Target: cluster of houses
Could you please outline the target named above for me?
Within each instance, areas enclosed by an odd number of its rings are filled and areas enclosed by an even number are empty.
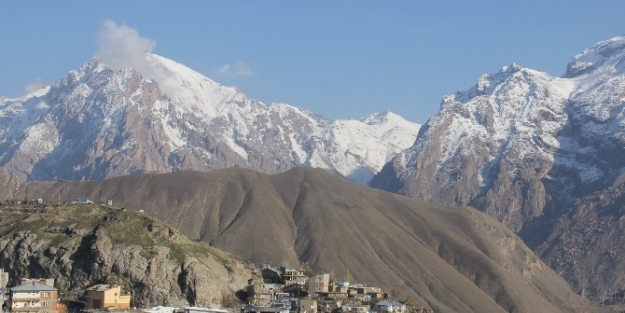
[[[245,292],[247,304],[241,308],[241,313],[413,313],[432,312],[426,308],[410,307],[406,304],[392,299],[378,287],[373,287],[362,284],[336,283],[329,274],[306,276],[303,270],[285,266],[275,267],[263,265],[260,275],[262,279],[250,279]],[[60,301],[58,291],[54,286],[54,279],[22,279],[19,285],[7,289],[8,274],[0,269],[0,287],[6,290],[3,305],[3,312],[34,313],[62,313],[68,310]],[[126,310],[131,308],[131,294],[122,293],[121,286],[112,284],[97,284],[84,289],[84,310]],[[208,310],[212,313],[225,313],[225,310],[188,307],[179,311],[187,313],[199,313]]]
[[[359,313],[411,313],[432,312],[428,309],[421,307],[413,307],[393,299],[379,287],[373,287],[362,284],[351,284],[347,282],[335,282],[329,274],[320,274],[306,277],[304,270],[284,266],[276,267],[266,264],[262,266],[262,281],[250,280],[247,289],[247,305],[242,308],[242,313]]]
[[[3,312],[34,313],[62,313],[67,311],[67,307],[59,301],[59,295],[58,291],[54,286],[54,278],[38,279],[22,279],[19,285],[10,288],[6,288],[8,281],[8,273],[0,270],[0,286],[5,290],[3,302]],[[98,284],[85,289],[85,310],[102,310],[106,309],[125,310],[130,308],[131,295],[122,293],[121,286],[108,284]]]

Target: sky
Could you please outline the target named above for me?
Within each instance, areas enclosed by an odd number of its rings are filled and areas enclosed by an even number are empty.
[[[0,1],[0,96],[16,97],[65,77],[70,70],[78,69],[96,55],[107,58],[114,68],[136,63],[113,63],[117,60],[134,60],[139,53],[152,52],[179,62],[224,85],[235,86],[250,98],[268,103],[281,102],[308,109],[329,119],[358,118],[388,110],[414,122],[424,123],[438,112],[441,99],[445,95],[469,89],[483,73],[494,73],[511,62],[560,77],[574,55],[602,40],[625,34],[625,0],[579,0],[469,1],[463,0],[417,1],[324,1],[265,0],[261,1],[216,0],[161,1],[157,0],[113,1]]]

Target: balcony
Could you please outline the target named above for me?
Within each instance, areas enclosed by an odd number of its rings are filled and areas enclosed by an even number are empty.
[[[25,313],[32,312],[36,313],[39,312],[40,308],[36,307],[23,307],[19,308],[11,308],[11,312],[20,312]]]
[[[35,295],[37,296],[15,296],[11,297],[12,301],[15,302],[39,302],[40,298],[39,295]]]

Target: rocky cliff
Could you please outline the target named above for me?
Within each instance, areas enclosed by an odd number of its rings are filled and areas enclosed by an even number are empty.
[[[97,205],[76,205],[21,207],[2,206],[2,217],[0,221],[0,265],[11,274],[10,279],[14,284],[22,278],[52,277],[56,279],[56,285],[64,300],[76,300],[82,297],[84,288],[97,283],[111,283],[120,284],[124,290],[132,294],[132,306],[141,307],[160,305],[175,306],[220,304],[224,298],[232,298],[235,291],[244,287],[251,275],[252,266],[205,244],[191,241],[177,231],[145,215],[116,210]]]

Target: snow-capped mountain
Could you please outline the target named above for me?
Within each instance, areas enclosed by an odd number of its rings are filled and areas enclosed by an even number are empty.
[[[267,173],[280,172],[296,166],[311,166],[329,169],[358,182],[365,183],[396,153],[413,144],[420,126],[389,112],[368,117],[361,120],[345,120],[331,121],[309,111],[285,104],[269,104],[249,99],[236,88],[223,86],[176,62],[154,54],[146,54],[146,63],[151,66],[148,74],[131,69],[113,70],[95,58],[78,70],[71,71],[68,76],[36,92],[14,99],[1,98],[0,107],[0,167],[33,180],[82,179],[96,179],[142,172],[166,172],[180,170],[202,170],[235,166],[254,168]]]
[[[586,202],[585,198],[602,194],[604,202],[595,207],[610,206],[613,214],[623,216],[625,208],[613,205],[625,196],[625,192],[603,192],[608,186],[612,186],[622,179],[625,172],[625,35],[601,42],[574,57],[563,76],[557,77],[513,64],[492,75],[483,75],[470,90],[443,97],[440,112],[424,125],[414,145],[397,156],[371,181],[370,185],[437,203],[470,205],[478,208],[497,218],[520,235],[530,247],[536,248],[550,265],[560,272],[577,288],[596,300],[610,298],[618,289],[625,290],[625,275],[613,271],[624,266],[625,238],[619,238],[620,248],[614,249],[606,259],[588,258],[589,251],[595,251],[603,239],[578,228],[552,227],[557,224],[570,225],[590,216],[580,204]],[[625,224],[606,222],[595,228],[623,233]],[[563,246],[562,237],[574,238],[578,246]],[[553,254],[558,248],[568,251],[568,260]]]

